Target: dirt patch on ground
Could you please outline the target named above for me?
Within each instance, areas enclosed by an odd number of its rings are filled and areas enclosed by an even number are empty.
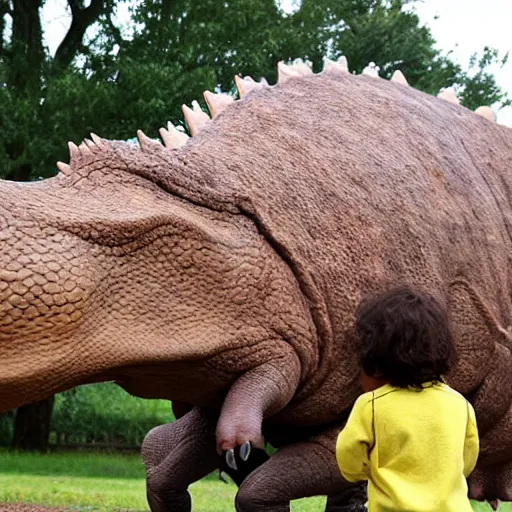
[[[65,510],[64,508],[50,508],[32,504],[20,504],[16,503],[10,504],[0,504],[0,512],[61,512]]]

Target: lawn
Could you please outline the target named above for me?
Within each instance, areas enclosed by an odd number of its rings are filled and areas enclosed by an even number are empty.
[[[145,498],[144,469],[139,455],[113,455],[78,453],[53,454],[49,455],[25,454],[14,454],[0,450],[0,502],[19,502],[34,503],[50,506],[68,506],[81,511],[111,511],[118,510],[141,511],[148,510]],[[234,510],[233,502],[237,487],[233,484],[225,484],[219,481],[215,475],[211,475],[191,486],[194,512],[230,512]],[[292,512],[322,512],[325,498],[317,497],[292,502]],[[490,510],[486,505],[475,504],[475,510],[479,512]],[[512,504],[501,506],[500,512],[512,512]]]
[[[23,502],[54,506],[71,506],[80,510],[97,511],[110,511],[117,510],[144,511],[148,510],[145,495],[144,470],[140,457],[136,455],[110,455],[71,453],[45,455],[31,454],[14,454],[0,450],[0,502]],[[217,479],[217,475],[211,475],[190,487],[193,502],[194,512],[223,512],[232,511],[236,488],[235,484],[225,484]],[[293,512],[313,512],[322,510],[323,498],[312,498],[295,502],[292,508]]]

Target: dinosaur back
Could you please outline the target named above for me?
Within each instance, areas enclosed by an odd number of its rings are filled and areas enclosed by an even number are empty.
[[[321,367],[311,389],[333,378],[340,388],[355,389],[355,364],[351,328],[355,306],[365,294],[401,280],[420,285],[448,302],[450,285],[459,279],[469,282],[503,326],[511,323],[508,283],[511,224],[510,212],[512,153],[512,131],[480,117],[466,109],[399,84],[367,76],[352,76],[347,73],[326,74],[294,78],[276,86],[255,91],[228,108],[176,153],[182,170],[166,180],[167,186],[194,201],[218,209],[236,209],[250,217],[292,269],[310,305],[321,342]]]

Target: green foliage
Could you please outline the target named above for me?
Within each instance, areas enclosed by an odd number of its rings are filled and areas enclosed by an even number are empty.
[[[145,400],[131,396],[114,383],[105,383],[78,387],[57,395],[52,419],[51,434],[51,440],[67,443],[104,443],[131,446],[140,446],[147,432],[156,426],[173,420],[170,402],[159,400]]]
[[[484,48],[465,71],[434,47],[435,42],[429,29],[421,25],[414,9],[415,0],[301,0],[292,14],[283,13],[275,0],[178,0],[151,0],[133,3],[130,27],[123,31],[114,23],[114,13],[123,0],[93,0],[87,8],[85,0],[67,0],[74,23],[53,58],[43,46],[39,8],[46,0],[38,0],[25,12],[15,6],[6,16],[12,19],[13,30],[9,34],[6,23],[0,24],[0,134],[0,176],[12,179],[37,179],[55,174],[55,161],[67,159],[66,141],[79,142],[92,131],[107,138],[130,139],[139,127],[152,137],[169,119],[176,122],[181,118],[180,105],[200,98],[205,89],[231,90],[236,73],[275,81],[277,61],[304,58],[311,60],[316,71],[321,69],[323,56],[347,55],[352,70],[359,73],[370,62],[375,62],[384,77],[389,77],[395,69],[401,69],[413,86],[433,94],[445,87],[454,85],[463,95],[464,104],[470,108],[485,104],[507,105],[510,101],[497,84],[489,69],[506,61],[492,48]]]
[[[147,432],[156,426],[174,420],[170,402],[163,400],[147,400],[131,396],[114,383],[105,383],[78,387],[56,395],[51,427],[50,440],[52,444],[89,444],[100,443],[115,446],[135,447],[140,446]],[[14,414],[11,412],[0,416],[0,446],[9,446],[12,435],[13,418]]]
[[[54,477],[70,475],[77,477],[100,478],[109,479],[113,478],[120,479],[139,479],[144,478],[145,474],[144,468],[140,454],[114,454],[83,452],[59,452],[47,454],[18,452],[4,450],[0,450],[0,472],[4,474]]]
[[[497,50],[490,48],[486,46],[481,55],[475,53],[472,57],[470,61],[468,72],[460,72],[458,81],[460,93],[463,99],[463,104],[467,107],[474,110],[483,104],[481,102],[482,96],[486,98],[488,104],[499,104],[501,108],[512,105],[512,98],[502,91],[495,81],[494,77],[487,69],[494,65],[501,67],[507,63],[509,56],[508,52],[502,57]]]

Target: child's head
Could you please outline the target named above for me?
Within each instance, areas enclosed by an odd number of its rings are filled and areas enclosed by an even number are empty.
[[[359,306],[356,312],[356,331],[359,337],[358,347],[360,365],[368,376],[385,380],[398,387],[420,387],[425,382],[438,381],[451,367],[455,360],[456,350],[447,315],[443,307],[430,295],[409,286],[398,286],[388,291],[366,299]]]

